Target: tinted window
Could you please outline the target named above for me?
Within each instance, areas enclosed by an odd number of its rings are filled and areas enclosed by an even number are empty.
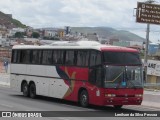
[[[43,50],[42,64],[47,64],[48,65],[52,64],[52,51],[50,50]]]
[[[77,66],[88,66],[89,55],[89,51],[78,51],[77,54]]]
[[[90,66],[100,65],[101,63],[101,56],[100,52],[96,51],[91,51],[90,58]]]
[[[41,62],[42,51],[40,50],[32,50],[32,54],[31,61],[32,64],[40,64]]]
[[[30,50],[21,50],[20,59],[20,63],[30,63]]]
[[[76,56],[75,51],[69,50],[71,51],[66,51],[65,60],[65,64],[68,65],[75,65]]]
[[[64,57],[64,51],[60,50],[54,50],[53,53],[53,63],[58,64],[63,64],[64,59],[63,55]]]
[[[141,61],[139,57],[138,53],[134,53],[122,52],[106,52],[102,53],[104,54],[104,63],[109,64],[141,64]]]
[[[21,51],[22,50],[17,50],[17,59],[16,63],[20,63]]]
[[[12,53],[12,62],[15,63],[17,62],[17,50],[13,50]]]

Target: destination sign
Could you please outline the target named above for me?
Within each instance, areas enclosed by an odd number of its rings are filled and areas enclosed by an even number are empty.
[[[151,4],[142,2],[137,2],[137,9],[136,18],[136,22],[143,23],[160,24],[160,5],[155,4]]]

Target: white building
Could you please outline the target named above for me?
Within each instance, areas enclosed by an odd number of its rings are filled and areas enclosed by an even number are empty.
[[[0,46],[5,47],[5,46],[9,46],[9,44],[4,37],[3,39],[1,35],[0,36]]]
[[[15,35],[16,32],[25,32],[25,29],[23,28],[11,28],[13,29],[9,30],[9,36],[11,36]]]
[[[143,42],[135,41],[128,41],[130,42],[130,46],[138,45],[139,46],[143,46]]]
[[[57,31],[55,30],[45,30],[44,32],[44,36],[47,37],[54,37],[57,33]]]

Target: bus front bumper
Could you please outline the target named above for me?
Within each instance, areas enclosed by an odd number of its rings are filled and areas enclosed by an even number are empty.
[[[141,105],[142,101],[142,97],[109,97],[105,98],[105,103],[103,104],[108,105]]]

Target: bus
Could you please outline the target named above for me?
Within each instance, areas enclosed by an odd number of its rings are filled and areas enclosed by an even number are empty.
[[[124,105],[141,105],[143,98],[143,67],[142,62],[139,55],[139,51],[135,49],[123,47],[107,45],[103,45],[99,43],[90,41],[79,41],[77,42],[56,42],[50,45],[37,46],[33,45],[19,45],[13,46],[12,50],[12,54],[10,72],[10,83],[12,90],[22,92],[24,96],[34,98],[39,95],[57,98],[72,101],[79,102],[81,106],[86,107],[90,104],[90,105],[94,105],[103,106],[112,105],[116,108],[120,108]]]

